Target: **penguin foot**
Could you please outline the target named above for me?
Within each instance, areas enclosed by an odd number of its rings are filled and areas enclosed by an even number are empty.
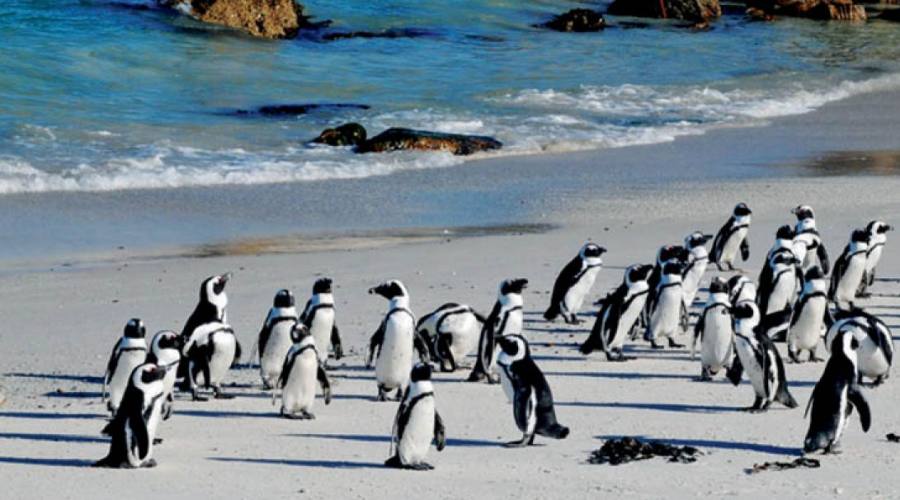
[[[815,355],[815,353],[811,353],[809,359],[810,362],[819,363],[819,362],[823,362],[826,361],[822,358]]]
[[[571,318],[566,318],[565,322],[569,325],[579,325],[583,323],[582,320],[579,319],[573,315]]]
[[[479,382],[484,380],[488,378],[486,373],[473,371],[469,375],[466,380],[468,382]]]
[[[534,444],[535,434],[527,435],[523,435],[522,439],[518,441],[513,441],[502,444],[505,448],[520,448],[529,446]]]
[[[282,410],[282,417],[293,420],[315,420],[315,415],[304,410],[296,413],[287,413]]]
[[[421,462],[416,464],[411,464],[406,467],[408,469],[418,471],[427,471],[435,469],[433,466],[425,462]]]
[[[404,466],[399,457],[399,455],[395,455],[384,461],[384,465],[391,468],[403,468]]]
[[[155,459],[151,458],[150,458],[141,465],[142,468],[154,468],[158,465]]]
[[[203,396],[199,394],[199,393],[195,391],[192,395],[192,400],[194,401],[201,402],[205,402],[209,400],[208,396]]]
[[[663,349],[666,347],[664,346],[659,344],[654,340],[652,340],[651,343],[651,347],[654,349]]]
[[[711,374],[710,374],[708,369],[704,368],[701,369],[701,374],[699,378],[699,381],[704,382],[713,380]]]
[[[763,407],[749,406],[751,407],[741,408],[740,411],[741,411],[753,414],[763,413],[767,411],[769,409],[764,407]]]
[[[679,344],[674,341],[674,339],[670,338],[668,340],[668,344],[670,348],[683,348],[686,346],[683,344]]]
[[[797,352],[790,350],[788,350],[788,355],[790,362],[797,364],[801,364],[802,362],[799,357]]]
[[[163,443],[163,439],[161,438],[154,438],[153,443],[155,445],[160,445]]]
[[[636,357],[623,355],[625,354],[621,353],[623,352],[613,353],[614,354],[607,353],[606,357],[607,361],[612,362],[625,362],[637,359]]]
[[[214,398],[217,399],[224,399],[226,400],[235,398],[235,395],[231,394],[225,393],[219,390],[217,390],[214,394]]]

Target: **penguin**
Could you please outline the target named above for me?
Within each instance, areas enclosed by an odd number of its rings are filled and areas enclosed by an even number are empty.
[[[201,283],[198,303],[186,322],[181,332],[182,343],[186,344],[194,331],[202,325],[214,322],[227,322],[226,311],[228,300],[225,288],[231,277],[231,272],[221,275],[211,276]],[[182,379],[181,391],[194,391],[190,385],[192,379],[188,375],[188,359],[183,357],[178,369],[178,377]]]
[[[649,289],[648,278],[654,266],[637,264],[629,267],[625,270],[622,284],[598,303],[601,307],[589,336],[580,347],[581,354],[590,354],[593,350],[602,348],[608,361],[625,361],[629,359],[623,353],[622,347],[627,336],[637,322],[648,296]]]
[[[728,299],[728,289],[726,281],[720,277],[716,277],[711,281],[709,294],[706,304],[695,326],[692,347],[692,356],[698,339],[701,343],[701,381],[708,381],[723,368],[727,369],[733,356],[734,335],[731,312],[731,304]]]
[[[454,372],[459,366],[460,361],[473,352],[477,351],[480,334],[486,319],[469,306],[455,303],[445,303],[434,311],[420,318],[416,326],[416,330],[429,346],[432,358],[443,372]]]
[[[789,328],[798,281],[798,261],[792,253],[779,253],[774,255],[767,267],[771,267],[771,278],[765,284],[761,283],[757,293],[758,297],[757,301],[763,320],[769,327],[767,333],[773,341],[784,341]]]
[[[884,382],[889,376],[893,355],[893,344],[891,331],[885,323],[875,316],[860,309],[856,308],[848,311],[838,311],[835,317],[835,321],[828,330],[825,339],[826,347],[832,346],[836,337],[842,332],[851,332],[858,343],[857,359],[860,378],[865,377],[873,379],[873,385],[877,386]]]
[[[774,400],[790,408],[797,408],[797,402],[789,392],[783,362],[774,344],[765,333],[765,325],[761,323],[758,307],[750,300],[735,305],[732,309],[734,320],[735,348],[737,355],[726,375],[735,386],[740,384],[742,374],[745,370],[755,392],[755,400],[752,406],[743,410],[754,413],[766,411]]]
[[[523,278],[503,280],[499,285],[498,298],[484,323],[479,339],[477,361],[466,381],[473,382],[486,380],[490,383],[496,383],[498,380],[494,374],[496,354],[496,339],[503,335],[522,331],[524,322],[523,311],[523,298],[522,293],[528,284],[528,280]]]
[[[871,424],[871,413],[868,403],[857,382],[858,373],[856,349],[860,346],[851,332],[843,331],[834,338],[830,357],[821,376],[814,389],[808,403],[805,416],[810,416],[810,423],[804,442],[803,453],[811,453],[821,450],[825,453],[836,453],[840,439],[845,430],[853,408],[858,410],[863,431],[867,433]]]
[[[725,223],[715,236],[709,258],[715,263],[720,271],[735,271],[734,263],[739,250],[743,261],[748,261],[750,254],[748,234],[751,222],[752,210],[744,203],[740,203],[734,207],[732,216]]]
[[[315,344],[315,340],[308,327],[302,324],[294,324],[291,336],[296,342],[286,355],[275,388],[282,388],[282,400],[281,415],[286,418],[307,420],[316,418],[311,412],[316,394],[316,380],[321,385],[324,402],[327,406],[331,401],[331,392],[330,383]],[[275,396],[273,390],[273,402]]]
[[[794,251],[794,229],[789,225],[782,225],[777,230],[774,244],[767,254],[764,264],[759,276],[758,283],[758,288],[762,290],[771,290],[773,286],[775,273],[774,270],[776,257],[791,258],[799,259]],[[761,312],[766,310],[761,304]]]
[[[521,440],[506,443],[506,447],[519,447],[533,445],[536,434],[560,440],[566,438],[570,432],[569,428],[559,424],[556,418],[551,390],[543,374],[532,358],[528,343],[524,337],[518,334],[508,334],[498,338],[499,354],[497,358],[497,364],[500,369],[501,383],[508,398],[512,404],[515,421],[523,436]]]
[[[421,359],[427,362],[428,350],[423,340],[417,334],[415,327],[416,322],[415,317],[409,306],[409,295],[403,283],[398,280],[391,280],[370,289],[368,293],[379,295],[389,300],[389,308],[378,328],[371,338],[367,364],[370,369],[374,364],[378,389],[377,401],[387,401],[386,394],[393,390],[397,391],[397,401],[400,397],[408,382],[411,369],[413,365],[413,349],[418,350]]]
[[[273,302],[273,306],[268,312],[258,336],[258,348],[261,380],[265,389],[272,389],[280,377],[285,358],[293,344],[292,333],[298,321],[298,316],[293,295],[288,289],[282,289],[276,293]]]
[[[237,354],[237,341],[233,330],[228,324],[216,321],[197,326],[182,348],[182,357],[188,360],[188,372],[189,386],[192,390],[192,396],[195,401],[203,401],[207,399],[199,394],[198,377],[202,374],[204,387],[212,389],[216,399],[230,399],[234,397],[223,392],[221,384],[230,367],[234,364]]]
[[[828,254],[817,230],[814,212],[810,206],[802,205],[795,208],[791,211],[796,217],[797,221],[795,226],[794,251],[800,261],[802,273],[814,266],[819,266],[826,276],[830,270],[830,263]]]
[[[825,320],[828,310],[827,286],[821,269],[817,266],[813,266],[804,274],[804,284],[796,306],[793,311],[790,326],[787,337],[788,353],[791,360],[796,363],[802,362],[799,356],[801,351],[809,351],[809,361],[816,362],[824,361],[816,356],[817,343],[825,336],[826,331]]]
[[[163,388],[162,419],[167,420],[171,417],[174,399],[174,388],[177,376],[177,369],[181,356],[181,338],[175,331],[165,330],[155,334],[151,341],[150,351],[145,361],[156,365],[161,369],[166,371],[163,379]]]
[[[145,339],[146,329],[143,323],[140,319],[135,318],[128,321],[125,326],[123,336],[116,343],[113,348],[108,362],[103,384],[102,399],[106,400],[107,408],[111,414],[115,415],[128,385],[133,370],[138,366],[144,363],[147,356],[147,347]]]
[[[592,243],[586,243],[580,250],[578,255],[569,262],[561,271],[555,281],[551,297],[550,305],[543,315],[547,321],[553,321],[557,316],[562,315],[567,324],[580,324],[576,316],[585,298],[590,291],[602,267],[602,255],[606,252],[605,248]]]
[[[155,434],[161,415],[164,389],[163,380],[167,371],[151,363],[145,363],[137,366],[130,375],[127,387],[119,408],[114,417],[104,429],[103,433],[111,437],[110,448],[107,456],[93,464],[95,467],[126,468],[155,467],[157,463],[152,457]]]
[[[684,292],[684,308],[685,312],[689,310],[693,303],[699,289],[700,283],[707,269],[709,260],[706,244],[713,236],[697,231],[685,237],[685,247],[689,253],[683,275],[682,284]]]
[[[866,225],[866,230],[869,236],[868,242],[867,255],[864,277],[858,291],[857,296],[863,297],[868,296],[868,289],[874,282],[877,265],[879,264],[887,237],[886,233],[893,230],[893,227],[881,221],[875,220]]]
[[[863,280],[867,259],[868,241],[869,237],[866,231],[857,229],[852,232],[850,242],[835,262],[829,290],[829,297],[838,309],[851,309],[855,307],[856,292]]]
[[[432,470],[434,467],[425,461],[430,445],[434,443],[438,453],[446,447],[445,427],[436,407],[433,386],[431,380],[432,370],[430,364],[418,363],[413,368],[409,376],[410,384],[405,392],[395,417],[392,432],[392,456],[384,462],[387,467],[417,470]]]
[[[651,346],[655,349],[664,348],[656,342],[662,338],[667,338],[669,347],[679,348],[684,346],[675,342],[674,337],[682,326],[681,318],[683,303],[682,272],[683,268],[682,264],[675,262],[669,262],[663,266],[661,279],[658,284],[655,293],[647,307],[650,312],[649,320],[644,339],[651,342]]]
[[[746,301],[755,302],[757,295],[757,285],[749,278],[742,275],[735,275],[728,279],[729,301],[733,306]]]
[[[333,291],[333,281],[328,277],[318,279],[314,284],[311,297],[306,304],[300,320],[310,331],[316,343],[317,349],[324,367],[328,368],[327,362],[329,349],[333,350],[335,360],[340,360],[343,356],[342,344],[339,330],[336,324]]]
[[[639,327],[632,332],[632,337],[634,340],[641,331],[646,332],[647,327],[650,323],[651,307],[656,301],[656,294],[659,287],[658,286],[662,278],[664,266],[668,263],[677,263],[686,268],[690,254],[689,250],[683,246],[679,245],[667,245],[660,248],[657,252],[655,264],[648,280],[649,292],[640,319]],[[681,320],[683,325],[686,318],[682,313]],[[684,313],[683,308],[681,312]]]

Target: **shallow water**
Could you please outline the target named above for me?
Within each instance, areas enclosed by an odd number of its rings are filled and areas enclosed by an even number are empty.
[[[725,16],[707,32],[695,33],[667,23],[651,22],[647,28],[626,28],[623,18],[609,18],[614,27],[596,34],[562,34],[530,27],[556,13],[585,3],[538,1],[419,2],[410,0],[378,1],[306,2],[307,13],[335,21],[327,31],[409,29],[416,38],[325,40],[313,33],[291,41],[263,41],[204,26],[165,11],[129,8],[143,3],[99,0],[16,0],[0,3],[0,194],[52,191],[94,191],[355,178],[458,164],[462,159],[443,154],[400,153],[359,157],[345,148],[308,147],[303,144],[324,128],[352,120],[364,124],[372,135],[390,125],[496,136],[507,145],[500,154],[586,149],[661,142],[723,126],[759,124],[772,117],[806,112],[823,104],[867,91],[900,89],[900,30],[897,25],[875,21],[863,24],[822,23],[800,20],[748,24],[738,15]],[[237,115],[234,111],[281,103],[357,103],[372,106],[367,110],[322,110],[298,117],[269,118]]]

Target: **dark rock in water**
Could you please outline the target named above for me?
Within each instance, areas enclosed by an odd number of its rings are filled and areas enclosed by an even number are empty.
[[[607,10],[607,14],[616,15],[697,21],[706,21],[720,17],[722,12],[719,0],[614,0]]]
[[[112,2],[107,5],[111,8],[134,11],[140,11],[142,12],[147,11],[154,10],[153,6],[146,4],[139,3],[117,2]]]
[[[359,31],[345,32],[334,32],[323,34],[322,39],[330,41],[359,38],[365,39],[382,38],[392,39],[397,38],[413,38],[432,37],[437,36],[437,33],[422,29],[412,28],[393,28],[378,32]]]
[[[868,18],[865,9],[862,5],[855,5],[852,0],[752,0],[747,2],[748,6],[748,15],[755,19],[766,18],[771,18],[775,16],[781,16],[800,17],[819,20],[864,21]]]
[[[601,13],[587,9],[573,9],[554,17],[549,21],[535,27],[542,27],[563,32],[594,32],[603,30],[606,26],[605,21]]]
[[[296,36],[301,28],[309,26],[308,19],[303,13],[303,7],[292,0],[158,0],[160,4],[173,8],[203,22],[225,26],[241,30],[255,37],[274,39],[292,38]]]
[[[633,437],[623,437],[625,438],[607,440],[601,448],[592,452],[587,462],[594,464],[603,464],[618,465],[635,461],[649,459],[655,457],[667,457],[669,462],[680,463],[694,463],[702,452],[697,448],[689,446],[678,447],[655,441],[645,442]]]
[[[476,136],[423,131],[401,128],[391,128],[364,142],[357,147],[357,153],[384,152],[402,150],[420,150],[445,151],[457,155],[467,155],[486,150],[498,149],[502,147],[502,143],[493,138],[485,136]]]
[[[477,41],[498,43],[507,41],[502,37],[489,35],[467,34],[463,36],[464,38]]]
[[[335,128],[330,128],[325,130],[316,138],[311,142],[315,143],[326,144],[330,146],[357,146],[363,143],[367,137],[366,129],[361,125],[357,123],[347,123]]]
[[[270,105],[262,106],[254,110],[237,110],[234,114],[241,115],[260,115],[270,117],[298,116],[321,110],[330,110],[337,111],[346,109],[363,110],[369,110],[370,106],[362,104],[338,103],[312,103],[308,104],[292,104]]]
[[[805,457],[801,457],[789,462],[766,462],[762,464],[754,464],[752,468],[746,469],[747,474],[754,474],[765,471],[775,471],[788,470],[798,468],[819,468],[820,464],[819,460]]]
[[[878,16],[878,19],[896,22],[900,22],[900,8],[897,9],[885,10]]]

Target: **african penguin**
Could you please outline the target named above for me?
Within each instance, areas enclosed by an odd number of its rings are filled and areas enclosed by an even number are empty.
[[[325,405],[330,404],[331,398],[330,382],[325,371],[321,358],[318,353],[314,338],[308,328],[302,324],[295,324],[291,337],[297,340],[286,355],[275,388],[282,387],[282,399],[281,416],[292,419],[312,419],[316,417],[311,413],[316,395],[316,382],[321,385]],[[275,396],[273,390],[273,402]]]
[[[683,268],[682,264],[675,262],[669,262],[662,268],[662,276],[657,286],[655,295],[650,298],[650,302],[647,307],[650,313],[645,339],[649,341],[654,349],[660,349],[664,347],[656,342],[662,338],[666,338],[670,347],[685,347],[675,342],[674,337],[682,327],[681,321],[683,302],[682,275]]]
[[[868,296],[868,289],[874,282],[877,265],[879,264],[887,237],[886,233],[893,230],[893,227],[881,221],[870,221],[866,228],[869,235],[867,253],[867,257],[864,276],[857,294],[859,296]]]
[[[508,398],[512,404],[515,421],[523,436],[521,440],[507,443],[508,447],[532,446],[536,434],[556,439],[565,439],[569,434],[569,428],[559,424],[556,418],[551,390],[542,372],[532,359],[528,343],[523,336],[516,334],[508,334],[498,338],[499,353],[497,362],[500,372],[501,383]]]
[[[201,283],[198,303],[186,322],[181,332],[182,343],[186,343],[196,329],[202,325],[214,322],[227,322],[226,315],[226,310],[228,299],[225,288],[231,277],[231,272],[226,274],[209,277]],[[179,390],[186,391],[194,391],[191,385],[191,379],[188,375],[188,360],[183,357],[178,369],[178,377],[183,379]]]
[[[562,315],[567,324],[578,324],[579,321],[576,316],[585,298],[590,291],[602,266],[602,256],[607,250],[593,243],[586,243],[580,250],[578,255],[569,262],[561,271],[555,281],[551,297],[550,305],[543,315],[547,321],[553,321],[557,316]]]
[[[832,275],[829,291],[829,297],[838,309],[851,309],[855,307],[856,293],[863,279],[867,260],[868,241],[869,237],[866,231],[857,229],[852,232],[851,240],[835,263]]]
[[[806,205],[802,205],[791,210],[798,220],[795,226],[794,251],[800,261],[800,266],[804,272],[814,266],[819,266],[826,276],[830,270],[830,263],[828,254],[817,229],[814,212],[812,208]]]
[[[707,269],[709,260],[706,244],[713,237],[698,231],[692,233],[685,238],[685,247],[689,252],[686,265],[683,272],[684,310],[688,311],[691,307],[693,303],[700,286],[700,283]]]
[[[171,417],[174,398],[173,392],[177,376],[177,368],[181,358],[181,338],[175,331],[165,330],[155,334],[151,341],[150,351],[147,356],[146,362],[155,364],[165,371],[163,381],[164,391],[163,395],[162,414],[163,420],[167,420]]]
[[[234,397],[223,392],[222,383],[230,367],[234,364],[237,354],[237,342],[233,329],[227,324],[217,321],[200,325],[194,329],[182,348],[182,357],[188,360],[188,377],[194,401],[203,401],[207,398],[200,395],[200,378],[202,374],[203,387],[213,390],[215,399],[230,399]]]
[[[367,366],[371,368],[374,364],[378,388],[377,401],[387,401],[386,394],[396,389],[398,400],[408,382],[411,369],[413,365],[413,349],[418,350],[421,359],[427,362],[428,350],[423,339],[419,337],[415,329],[416,320],[409,306],[410,298],[404,285],[398,280],[391,280],[370,289],[368,293],[379,295],[389,300],[388,310],[378,328],[371,338],[368,357]]]
[[[662,278],[665,265],[671,263],[675,263],[681,265],[684,269],[687,265],[690,254],[688,249],[680,245],[667,245],[660,248],[657,252],[655,264],[653,269],[648,279],[648,285],[649,289],[647,299],[640,318],[639,327],[633,331],[632,338],[637,338],[641,330],[645,333],[650,322],[651,310],[651,306],[656,303],[656,294],[659,289],[659,284]],[[682,322],[685,319],[683,314],[681,318]]]
[[[111,422],[104,428],[103,433],[111,437],[110,448],[106,457],[94,463],[94,467],[125,468],[154,467],[156,463],[152,456],[156,429],[160,419],[164,394],[163,379],[167,371],[151,363],[145,363],[136,367],[129,377],[128,385],[119,408]]]
[[[767,333],[774,341],[784,341],[789,328],[794,301],[794,296],[798,287],[798,262],[794,254],[776,254],[768,265],[772,268],[770,281],[760,284],[758,291],[758,305],[764,322],[769,325]]]
[[[329,278],[320,278],[314,284],[311,297],[306,304],[300,320],[310,331],[315,341],[317,349],[324,366],[328,367],[327,362],[329,350],[333,350],[335,360],[340,360],[343,356],[342,344],[339,330],[336,324],[333,291],[333,281]]]
[[[437,363],[441,371],[452,372],[457,369],[464,358],[473,352],[477,351],[480,333],[486,319],[469,306],[455,303],[448,303],[442,305],[434,311],[420,318],[416,326],[417,331],[429,346],[432,359]]]
[[[436,409],[433,385],[431,381],[432,367],[424,362],[414,366],[410,374],[410,383],[404,394],[395,417],[392,432],[392,456],[384,462],[389,467],[417,470],[430,470],[434,467],[425,462],[428,451],[433,441],[438,452],[443,450],[446,444],[445,429],[442,419]]]
[[[725,223],[716,235],[712,247],[710,258],[717,266],[720,271],[734,271],[734,263],[739,251],[743,261],[748,261],[750,252],[748,236],[752,212],[745,203],[740,203],[734,207],[732,215]]]
[[[649,291],[648,278],[654,266],[637,264],[629,267],[625,270],[622,284],[597,303],[601,308],[597,314],[595,322],[588,338],[580,347],[580,351],[584,354],[588,354],[597,349],[603,349],[608,361],[624,361],[628,359],[623,353],[623,345],[629,333],[636,323],[643,309]]]
[[[114,416],[127,387],[133,370],[138,366],[144,363],[147,356],[147,347],[145,339],[146,329],[141,320],[136,318],[128,321],[124,329],[123,336],[117,341],[112,350],[105,373],[102,394],[107,403],[107,408]]]
[[[758,308],[754,302],[746,301],[733,306],[732,311],[734,319],[735,349],[737,354],[726,376],[736,387],[740,382],[742,374],[745,370],[755,392],[755,402],[744,411],[755,412],[765,412],[774,400],[790,408],[798,406],[788,389],[783,362],[773,342],[761,330],[765,329],[761,322]]]
[[[774,270],[776,257],[780,257],[784,260],[793,259],[797,259],[793,246],[795,233],[792,227],[788,225],[783,225],[777,229],[775,241],[772,247],[768,252],[758,280],[758,288],[761,290],[769,290],[773,287],[774,279]],[[761,306],[761,311],[765,314],[765,308]]]
[[[838,311],[835,315],[835,321],[828,330],[825,339],[826,348],[831,346],[838,334],[845,331],[852,333],[859,345],[857,352],[858,369],[861,377],[865,376],[873,380],[873,385],[879,385],[889,378],[893,355],[893,344],[891,331],[885,323],[875,316],[860,309],[854,309],[847,311]]]
[[[825,319],[828,312],[827,284],[821,269],[817,266],[813,266],[804,274],[804,284],[795,308],[794,308],[787,337],[788,353],[790,359],[796,363],[802,362],[798,354],[803,351],[809,351],[809,361],[824,361],[816,356],[817,345],[826,333]]]
[[[867,432],[871,424],[871,410],[857,382],[858,375],[856,350],[859,345],[852,333],[845,331],[835,336],[831,350],[831,355],[820,378],[813,391],[806,409],[806,416],[810,416],[810,423],[804,442],[803,453],[811,453],[821,450],[825,453],[832,453],[836,451],[841,437],[846,428],[852,409],[856,408],[859,413],[863,431]]]
[[[523,328],[523,298],[522,293],[528,283],[528,279],[518,278],[505,280],[500,283],[498,291],[498,298],[483,325],[479,340],[477,361],[467,380],[471,382],[486,380],[490,383],[494,383],[498,381],[495,374],[496,348],[496,339],[506,334],[521,332]]]
[[[276,293],[273,302],[273,306],[268,312],[258,336],[258,345],[260,373],[264,388],[269,389],[273,388],[280,377],[285,357],[295,341],[291,336],[298,319],[294,298],[291,292],[285,288]]]
[[[700,381],[712,380],[712,376],[724,368],[729,368],[733,355],[734,333],[727,284],[721,277],[715,277],[710,284],[709,295],[705,306],[695,326],[692,347],[692,358],[697,340],[701,343],[701,372]]]

